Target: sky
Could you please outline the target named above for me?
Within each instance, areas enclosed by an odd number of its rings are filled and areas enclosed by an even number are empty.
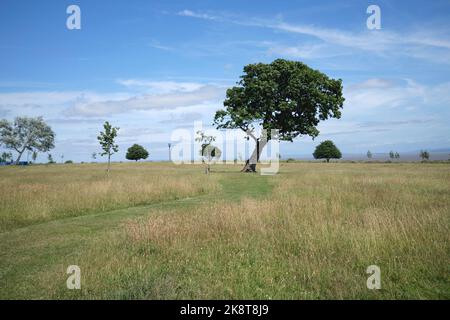
[[[179,129],[188,130],[194,137],[194,121],[200,121],[205,129],[211,128],[214,113],[223,106],[226,89],[236,84],[245,65],[258,62],[269,63],[278,58],[301,61],[331,77],[343,80],[345,102],[341,118],[324,121],[319,126],[320,134],[314,141],[309,137],[298,137],[293,143],[281,142],[280,151],[283,158],[311,155],[318,142],[331,138],[344,154],[386,153],[392,150],[405,153],[420,150],[450,149],[450,0],[422,1],[252,1],[219,0],[187,1],[127,1],[1,0],[0,5],[0,118],[12,120],[17,116],[42,116],[56,133],[55,149],[50,151],[57,160],[63,154],[65,160],[90,161],[92,152],[101,152],[96,138],[105,120],[120,128],[118,137],[119,153],[113,156],[113,160],[122,162],[127,148],[136,142],[150,150],[150,160],[166,160],[173,131]],[[366,26],[368,5],[376,5],[380,7],[381,29],[372,31]],[[78,5],[81,12],[81,29],[68,30],[66,22],[70,15],[66,11],[69,5]],[[46,161],[47,155],[41,154],[37,161]]]

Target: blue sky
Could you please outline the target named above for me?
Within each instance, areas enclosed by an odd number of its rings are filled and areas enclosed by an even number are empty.
[[[277,58],[299,60],[335,78],[343,79],[345,101],[342,119],[323,122],[320,126],[321,135],[313,141],[308,137],[300,137],[293,143],[281,143],[280,152],[284,157],[310,155],[318,142],[331,138],[344,153],[388,152],[392,150],[404,152],[425,149],[450,148],[450,1],[191,1],[55,1],[1,0],[0,8],[0,118],[13,119],[17,115],[44,116],[57,135],[54,157],[64,154],[65,159],[89,162],[91,153],[100,151],[96,138],[105,119],[120,127],[119,136],[120,152],[113,159],[123,161],[126,148],[136,142],[148,147],[152,160],[167,159],[167,143],[176,128],[192,128],[194,121],[203,121],[204,127],[211,124],[214,112],[222,106],[225,90],[237,81],[245,64],[260,62],[270,62]],[[68,30],[66,26],[66,8],[73,3],[81,8],[81,30]],[[381,8],[381,30],[368,30],[366,9],[372,3]]]

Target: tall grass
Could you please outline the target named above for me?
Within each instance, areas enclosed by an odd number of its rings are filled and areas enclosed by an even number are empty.
[[[28,172],[0,172],[17,183],[25,185],[42,184],[56,192],[62,188],[66,204],[59,204],[57,198],[48,201],[57,209],[51,219],[65,215],[65,210],[76,203],[64,183],[86,185],[100,183],[90,191],[101,198],[107,195],[118,199],[109,199],[117,206],[127,206],[145,202],[201,194],[205,196],[178,201],[162,201],[160,205],[122,210],[112,223],[109,215],[87,216],[76,220],[62,219],[57,223],[43,224],[0,234],[0,275],[1,297],[151,299],[212,299],[221,298],[244,299],[450,299],[450,169],[446,164],[361,164],[283,163],[279,174],[272,177],[235,173],[236,167],[215,167],[216,171],[207,177],[199,167],[178,167],[160,164],[144,165],[115,165],[109,181],[94,166],[33,168]],[[72,264],[78,264],[82,271],[82,291],[67,290],[65,269]],[[366,268],[377,264],[381,270],[381,290],[368,290]],[[89,193],[77,195],[79,200],[88,201],[83,210],[104,210],[95,199],[89,200]],[[34,198],[29,190],[21,195],[32,203],[46,194],[39,193]],[[55,170],[52,177],[42,170]],[[105,194],[103,188],[111,188]],[[14,217],[21,216],[18,210]]]
[[[180,176],[171,167],[158,164],[136,164],[132,166],[124,164],[113,164],[112,171],[108,177],[100,165],[60,165],[38,166],[23,168],[12,167],[6,168],[0,168],[0,231],[8,230],[22,226],[50,220],[112,210],[126,207],[142,205],[201,194],[214,190],[215,183],[201,175],[195,175],[190,171],[186,171]],[[183,167],[179,167],[179,172],[183,172]]]
[[[158,291],[148,288],[147,297],[158,298],[261,298],[293,299],[358,298],[450,298],[449,266],[450,262],[450,185],[432,169],[427,177],[415,171],[395,172],[381,167],[375,172],[362,174],[356,170],[339,172],[337,166],[323,168],[334,172],[312,172],[279,177],[279,183],[267,200],[246,199],[240,203],[221,202],[167,214],[160,213],[145,219],[127,223],[128,244],[146,255],[160,256],[159,261],[164,260],[160,267],[172,281],[162,284],[156,280]],[[382,291],[368,290],[366,286],[366,267],[377,264],[382,270]]]

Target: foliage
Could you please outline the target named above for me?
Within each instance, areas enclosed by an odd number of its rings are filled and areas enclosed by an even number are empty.
[[[201,131],[197,131],[197,136],[195,140],[196,141],[201,143],[201,148],[199,152],[200,156],[203,158],[203,162],[207,163],[207,165],[205,169],[205,173],[209,174],[210,170],[210,164],[213,159],[219,159],[221,155],[221,150],[217,147],[212,145],[212,142],[214,142],[216,138],[213,136],[209,136],[205,134],[205,133]]]
[[[56,163],[53,158],[52,154],[49,153],[47,157],[48,159],[48,164],[54,164]]]
[[[10,162],[8,161],[12,160],[12,153],[10,152],[3,152],[0,156],[0,163],[5,162]]]
[[[202,145],[202,148],[199,153],[200,153],[201,156],[207,159],[210,161],[214,159],[218,159],[220,158],[222,153],[220,149],[217,147],[211,144],[207,145]]]
[[[373,156],[370,150],[368,150],[367,153],[367,157],[368,159],[372,159]]]
[[[97,138],[100,144],[103,151],[100,156],[108,155],[108,165],[107,170],[109,173],[110,167],[110,161],[111,155],[117,152],[118,152],[118,146],[115,142],[115,138],[117,137],[117,133],[119,129],[118,127],[112,127],[110,123],[107,120],[104,124],[104,132],[100,132],[100,134]]]
[[[42,152],[46,152],[53,148],[54,148],[54,142],[55,134],[50,127],[44,121],[42,117],[33,118],[29,117],[16,117],[13,123],[6,120],[0,120],[0,144],[3,144],[6,148],[14,150],[18,153],[16,164],[18,164],[22,155],[25,151]]]
[[[128,148],[126,155],[126,159],[131,160],[137,161],[141,159],[147,159],[149,155],[148,151],[143,147],[141,145],[135,144]]]
[[[319,144],[316,148],[313,154],[314,158],[317,159],[326,159],[328,163],[330,159],[339,159],[343,156],[342,155],[340,151],[334,144],[331,140],[326,140]]]
[[[425,150],[421,150],[419,154],[420,158],[421,156],[422,161],[426,161],[429,160],[430,154],[429,156],[429,152]]]
[[[227,90],[223,109],[216,112],[214,122],[218,129],[240,129],[246,132],[248,136],[256,142],[256,148],[245,166],[249,165],[250,160],[255,165],[265,145],[265,141],[273,139],[271,130],[279,130],[279,139],[292,142],[294,138],[300,135],[308,135],[314,138],[319,134],[317,127],[320,121],[330,118],[340,118],[344,99],[342,92],[342,81],[332,79],[320,72],[312,69],[300,62],[278,59],[269,64],[260,63],[244,66],[244,73],[237,85]],[[255,132],[257,128],[268,130],[258,137]]]

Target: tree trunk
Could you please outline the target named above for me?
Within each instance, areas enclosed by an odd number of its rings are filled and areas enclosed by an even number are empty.
[[[330,159],[328,157],[326,160],[328,164]]]
[[[259,160],[261,154],[263,149],[267,143],[267,141],[262,142],[261,143],[259,139],[256,142],[256,146],[251,156],[246,162],[244,168],[240,171],[243,172],[256,172],[256,165]]]
[[[16,165],[19,165],[20,159],[22,155],[25,150],[26,149],[22,150],[22,151],[18,153],[18,156],[15,162]]]
[[[111,154],[108,154],[108,160],[107,173],[109,173],[110,169],[110,158]]]

